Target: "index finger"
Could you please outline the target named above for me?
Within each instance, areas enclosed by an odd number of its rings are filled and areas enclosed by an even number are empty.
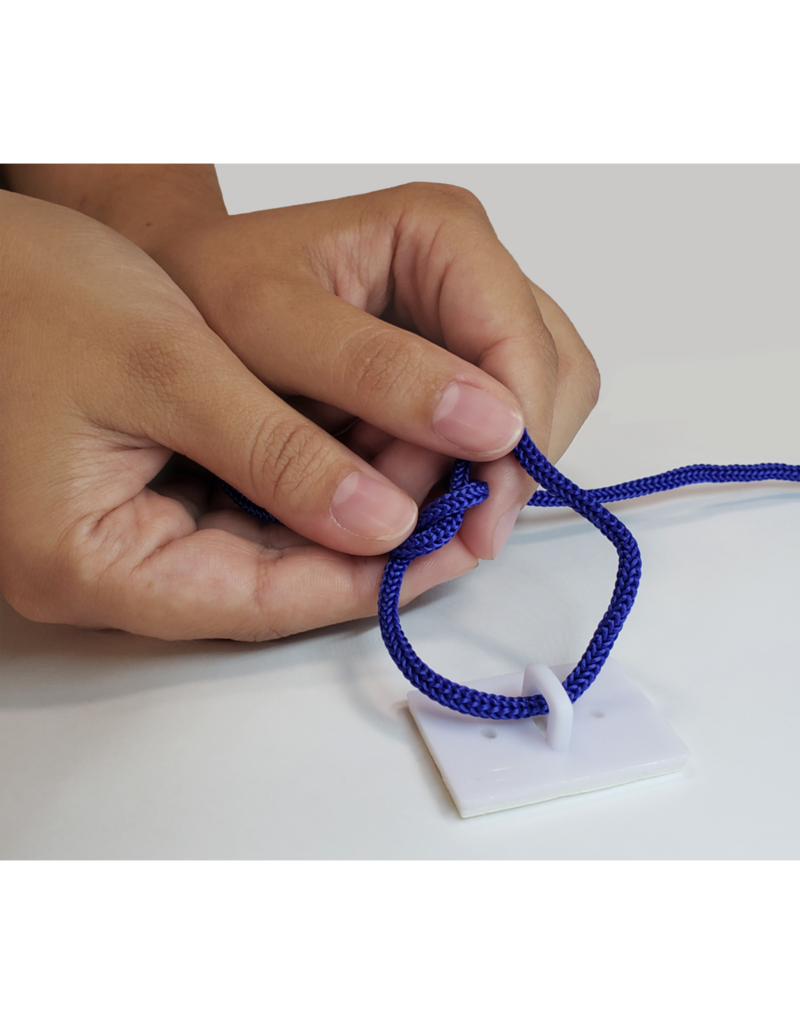
[[[395,281],[395,306],[400,318],[409,321],[419,333],[484,370],[507,387],[520,400],[529,432],[540,449],[547,453],[555,406],[559,366],[557,349],[526,276],[498,238],[480,202],[467,190],[439,185],[422,187],[409,203],[399,224],[393,269]]]
[[[468,191],[450,186],[422,186],[399,225],[395,266],[395,310],[425,336],[479,367],[508,388],[520,402],[527,428],[539,448],[554,461],[563,454],[596,402],[600,379],[593,358],[567,316],[548,295],[530,281],[497,237],[480,202]],[[479,464],[473,472],[489,484],[489,500],[467,513],[460,536],[475,555],[482,558],[496,558],[510,534],[518,513],[530,498],[536,486],[511,455]]]
[[[548,454],[559,388],[559,352],[527,278],[497,237],[481,204],[471,193],[448,186],[425,186],[421,194],[412,192],[414,201],[399,224],[394,265],[394,312],[400,322],[411,324],[419,333],[480,368],[508,388],[521,405],[526,426],[539,448]],[[473,473],[489,485],[489,499],[466,515],[461,531],[462,539],[478,558],[495,558],[506,542],[519,512],[531,497],[536,486],[511,455],[478,464]]]

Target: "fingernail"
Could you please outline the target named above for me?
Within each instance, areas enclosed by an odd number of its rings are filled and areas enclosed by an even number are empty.
[[[462,383],[452,383],[445,391],[433,414],[433,429],[446,441],[468,451],[488,455],[498,452],[514,444],[520,437],[524,424],[518,413],[493,396],[473,386]]]
[[[492,559],[496,559],[504,547],[511,534],[519,513],[520,509],[515,506],[504,514],[498,522],[495,528],[492,544]]]
[[[341,482],[335,492],[330,507],[331,514],[340,526],[354,534],[374,539],[389,539],[407,532],[413,527],[417,513],[417,506],[409,496],[404,495],[395,488],[371,477],[360,471],[353,471]]]

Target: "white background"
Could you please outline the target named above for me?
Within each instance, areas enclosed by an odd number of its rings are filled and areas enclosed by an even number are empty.
[[[800,489],[795,483],[701,487],[616,506],[642,547],[644,570],[640,596],[613,654],[691,749],[690,765],[678,775],[465,821],[459,818],[406,709],[407,685],[382,646],[374,618],[268,644],[170,643],[26,622],[3,606],[1,853],[11,858],[384,858],[465,859],[795,858],[800,850],[798,815],[800,689],[795,659],[800,587]],[[466,185],[482,199],[499,235],[526,271],[564,306],[595,355],[604,379],[602,400],[560,466],[580,486],[600,486],[694,462],[800,461],[800,343],[794,309],[798,174],[794,168],[580,167],[275,167],[219,169],[231,212],[333,197],[423,178]],[[616,565],[613,547],[572,512],[526,509],[502,557],[413,604],[403,615],[404,628],[424,660],[458,682],[517,670],[533,659],[555,664],[578,660],[609,599]]]

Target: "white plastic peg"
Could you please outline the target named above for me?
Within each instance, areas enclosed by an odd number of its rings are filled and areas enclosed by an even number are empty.
[[[521,696],[526,697],[541,693],[548,705],[549,713],[547,717],[546,734],[547,743],[552,750],[561,752],[569,750],[573,723],[573,705],[562,683],[548,665],[536,662],[528,664],[524,671]]]

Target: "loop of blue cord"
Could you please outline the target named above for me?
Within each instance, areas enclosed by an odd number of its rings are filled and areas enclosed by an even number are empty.
[[[568,506],[597,527],[615,546],[618,556],[618,569],[611,601],[578,664],[562,684],[574,703],[594,681],[608,657],[635,600],[641,574],[641,559],[637,543],[625,525],[605,508],[603,504],[699,483],[722,483],[773,480],[800,481],[800,467],[778,463],[727,466],[705,465],[690,466],[606,488],[582,490],[564,476],[540,453],[526,431],[513,453],[522,466],[543,490],[538,490],[527,504],[540,507]],[[413,560],[443,547],[457,534],[467,510],[485,501],[489,494],[487,483],[470,480],[470,462],[457,461],[452,473],[449,492],[422,509],[414,532],[389,555],[379,592],[378,613],[382,638],[394,662],[409,681],[423,693],[444,706],[477,717],[497,719],[520,719],[546,714],[549,708],[543,696],[513,697],[485,693],[454,682],[435,672],[419,658],[401,628],[399,614],[399,595],[405,573]],[[276,518],[222,481],[223,488],[240,507],[263,520],[278,523]]]

